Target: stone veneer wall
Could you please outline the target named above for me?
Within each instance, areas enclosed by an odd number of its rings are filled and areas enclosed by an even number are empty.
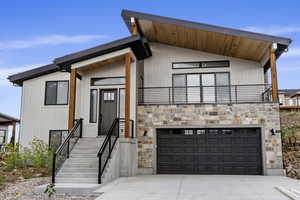
[[[264,144],[262,148],[264,163],[265,172],[269,175],[268,170],[277,169],[282,169],[281,133],[276,132],[275,136],[272,136],[270,131],[273,127],[275,131],[280,129],[279,107],[278,103],[267,103],[255,104],[235,104],[229,105],[225,104],[213,105],[208,104],[190,105],[139,105],[137,111],[137,125],[138,147],[138,166],[140,170],[151,171],[154,173],[155,163],[155,129],[159,127],[193,126],[206,127],[220,127],[255,126],[262,127],[262,134],[264,134]],[[143,136],[145,131],[147,131],[147,136]]]

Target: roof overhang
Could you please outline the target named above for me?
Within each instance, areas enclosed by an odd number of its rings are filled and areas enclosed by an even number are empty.
[[[131,49],[137,59],[140,60],[150,57],[152,55],[148,43],[147,39],[142,37],[138,35],[134,35],[134,36],[127,37],[119,40],[116,40],[112,42],[97,46],[93,48],[85,50],[72,54],[58,58],[54,60],[54,63],[62,68],[62,70],[66,70],[69,71],[71,67],[72,64],[80,62],[94,58],[100,56],[107,54],[124,49],[129,48]]]
[[[3,124],[7,124],[15,122],[17,122],[15,123],[19,122],[19,119],[15,118],[5,114],[1,113],[0,114],[0,125]]]
[[[133,17],[138,29],[139,34],[145,37],[151,42],[157,42],[180,47],[193,49],[212,53],[222,55],[250,60],[260,62],[261,63],[273,42],[278,45],[276,52],[276,56],[279,57],[292,41],[288,38],[280,37],[257,33],[211,25],[172,18],[126,10],[123,10],[121,14],[130,32],[132,31],[131,21]]]
[[[23,85],[23,81],[31,79],[44,75],[59,71],[59,66],[58,66],[54,64],[51,64],[43,66],[33,69],[23,72],[9,76],[8,79],[11,82],[16,85],[21,86]]]

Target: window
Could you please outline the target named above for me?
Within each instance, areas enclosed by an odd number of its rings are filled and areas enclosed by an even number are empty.
[[[95,86],[112,85],[124,85],[125,83],[125,77],[107,77],[105,78],[92,78],[91,81],[91,86]]]
[[[68,94],[69,82],[67,81],[48,81],[46,82],[45,97],[45,105],[67,105],[68,103]]]
[[[119,118],[125,118],[125,89],[120,89],[119,92]]]
[[[104,99],[103,97],[104,101],[114,101],[115,99],[115,93],[110,91],[105,92],[103,93]]]
[[[187,62],[185,63],[173,63],[173,69],[177,69],[192,68],[198,68],[200,67],[200,63],[198,62]]]
[[[173,74],[173,93],[174,103],[180,104],[181,103],[213,103],[217,102],[228,103],[230,100],[230,81],[228,72],[217,72],[217,73],[181,74]]]
[[[178,62],[172,63],[172,68],[175,69],[182,69],[199,68],[208,68],[225,67],[229,67],[229,61],[204,61],[200,62],[200,61],[198,62]]]
[[[4,130],[1,130],[0,128],[0,148],[4,143],[5,145],[6,139],[6,132],[8,131]]]
[[[97,111],[98,95],[98,90],[96,89],[92,89],[90,93],[90,123],[96,123],[97,121]]]
[[[61,145],[68,135],[68,130],[50,130],[49,133],[49,148],[50,146],[51,150],[56,151],[60,145]]]

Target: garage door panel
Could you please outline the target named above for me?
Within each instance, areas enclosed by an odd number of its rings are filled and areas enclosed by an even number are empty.
[[[227,128],[225,129],[202,129],[174,130],[170,129],[167,131],[164,130],[162,135],[160,135],[160,129],[157,130],[157,169],[158,173],[173,174],[249,174],[253,175],[262,173],[260,135],[260,129],[256,128],[235,128],[231,129]]]

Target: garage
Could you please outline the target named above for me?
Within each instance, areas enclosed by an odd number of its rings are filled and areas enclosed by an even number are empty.
[[[261,132],[260,128],[239,128],[195,129],[157,129],[157,174],[225,174],[248,175],[262,175],[262,170],[261,136]]]

